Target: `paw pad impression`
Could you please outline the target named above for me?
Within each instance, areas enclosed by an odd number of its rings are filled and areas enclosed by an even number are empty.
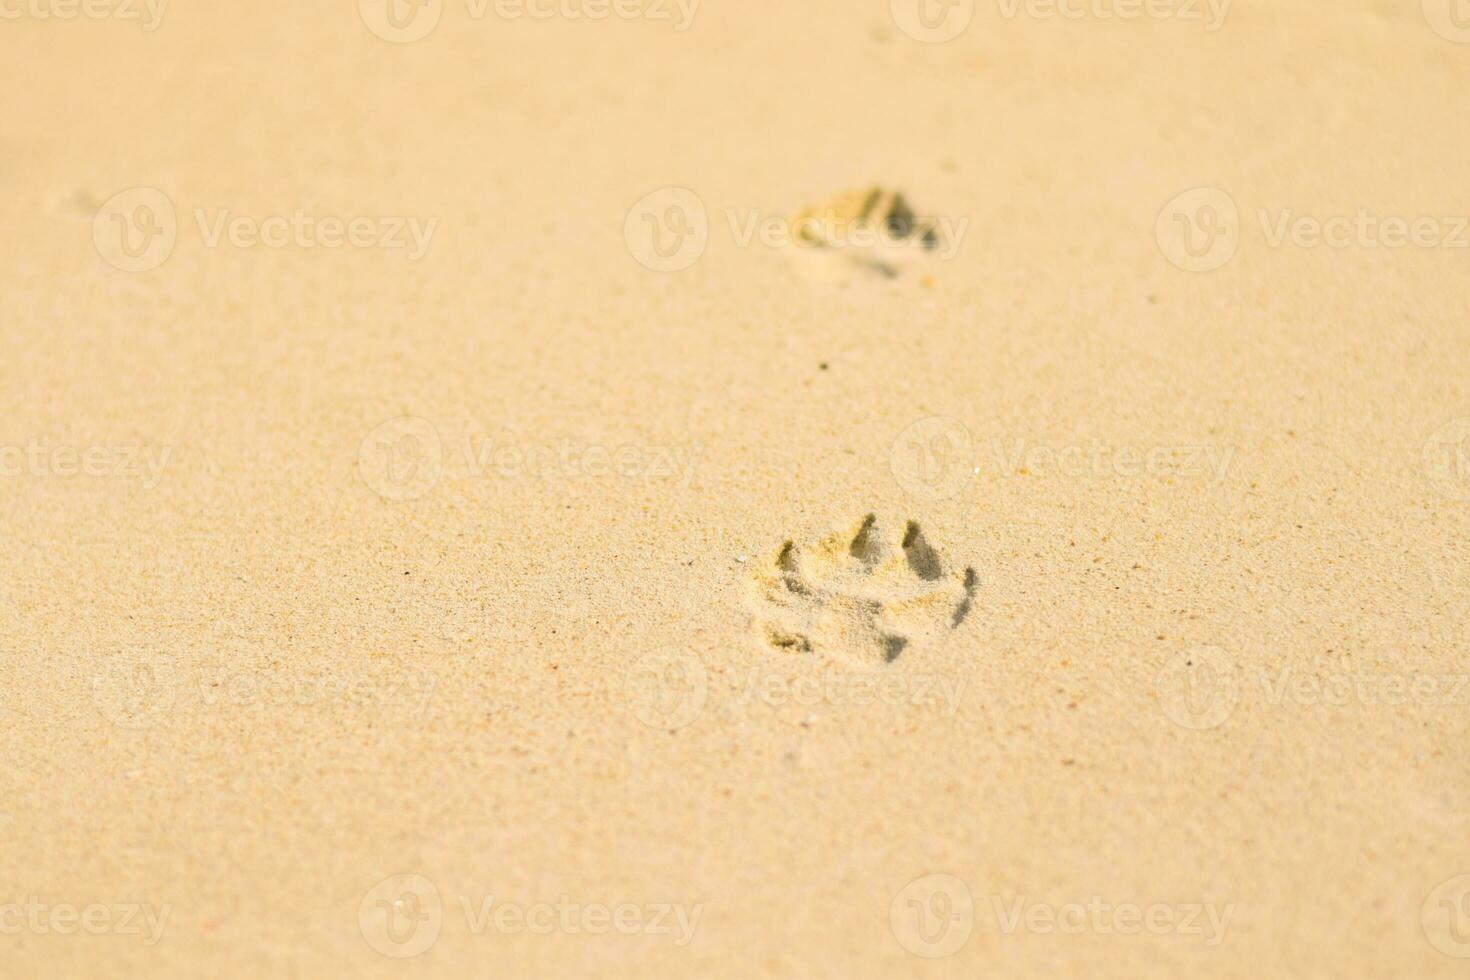
[[[918,216],[899,192],[871,185],[861,190],[841,194],[823,203],[797,212],[790,220],[794,241],[805,250],[818,254],[840,256],[860,267],[888,278],[897,277],[900,263],[916,252],[932,251],[940,246],[940,237],[934,221]]]
[[[978,582],[974,569],[952,570],[924,536],[917,523],[908,522],[900,539],[886,536],[873,515],[867,515],[856,528],[826,538],[811,547],[800,548],[788,539],[773,559],[752,571],[749,594],[761,638],[773,649],[801,652],[829,652],[870,664],[892,663],[912,644],[956,628],[969,613]]]

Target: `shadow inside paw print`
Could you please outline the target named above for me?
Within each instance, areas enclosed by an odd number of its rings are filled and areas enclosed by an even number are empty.
[[[773,649],[828,653],[871,664],[892,663],[912,644],[959,626],[970,611],[979,580],[972,567],[953,572],[916,523],[908,522],[901,538],[887,537],[871,513],[853,530],[826,538],[812,547],[801,548],[788,539],[771,562],[753,570],[749,595],[762,639]]]
[[[860,190],[840,194],[820,205],[806,208],[792,216],[790,223],[794,241],[809,258],[819,256],[841,259],[847,266],[862,269],[888,279],[899,277],[901,267],[918,255],[940,248],[941,240],[935,221],[917,216],[901,193],[878,186],[870,186]]]

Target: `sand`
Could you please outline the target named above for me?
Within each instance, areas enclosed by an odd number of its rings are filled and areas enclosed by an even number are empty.
[[[1470,47],[1450,4],[1401,0],[1159,5],[987,2],[946,8],[847,0],[505,6],[353,4],[25,2],[2,6],[0,290],[0,563],[0,977],[1461,977],[1470,966],[1470,664],[1470,402],[1465,97]],[[790,238],[790,216],[873,186],[898,194],[941,234],[939,248]]]

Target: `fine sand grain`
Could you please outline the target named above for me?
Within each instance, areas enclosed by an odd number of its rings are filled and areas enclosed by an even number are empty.
[[[1455,0],[930,1],[909,0],[253,3],[0,1],[0,337],[0,977],[1258,978],[1458,978],[1470,970],[1470,159],[1470,12]]]

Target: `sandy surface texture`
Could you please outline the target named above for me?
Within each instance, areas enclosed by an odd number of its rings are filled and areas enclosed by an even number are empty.
[[[1470,976],[1470,126],[1470,9],[1463,0],[338,0],[0,0],[0,528],[0,977],[170,977],[1415,978]]]

